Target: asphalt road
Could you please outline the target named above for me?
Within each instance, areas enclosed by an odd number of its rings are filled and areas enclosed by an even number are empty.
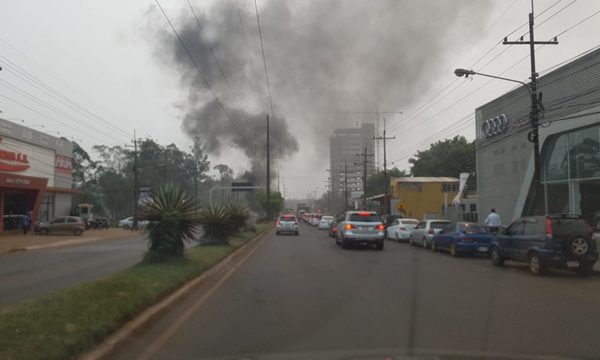
[[[72,286],[102,277],[131,266],[140,261],[147,247],[147,243],[144,237],[140,236],[132,239],[115,239],[98,241],[86,244],[10,253],[0,257],[0,304],[13,303],[21,300]]]
[[[286,359],[379,358],[383,355],[428,354],[458,355],[459,359],[471,355],[514,355],[529,358],[546,355],[600,358],[600,276],[581,278],[567,272],[552,272],[544,277],[532,277],[525,266],[509,263],[503,268],[493,267],[487,258],[453,258],[448,255],[387,241],[383,251],[360,249],[342,250],[324,232],[302,225],[300,236],[268,236],[244,262],[228,276],[212,279],[140,332],[110,357],[117,359],[255,358]]]

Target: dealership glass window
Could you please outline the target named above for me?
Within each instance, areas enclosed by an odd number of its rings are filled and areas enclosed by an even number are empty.
[[[560,135],[551,139],[549,139],[544,151],[543,160],[544,167],[543,168],[543,179],[547,181],[567,180],[568,176],[568,159],[567,155],[568,147],[568,137],[564,135]]]
[[[573,132],[568,135],[570,172],[570,178],[587,178],[600,177],[600,150],[599,127],[591,127]]]

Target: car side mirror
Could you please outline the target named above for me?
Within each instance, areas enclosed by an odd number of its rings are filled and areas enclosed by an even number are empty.
[[[437,234],[441,234],[445,232],[444,229],[440,229],[437,233]],[[435,230],[434,233],[435,235]]]

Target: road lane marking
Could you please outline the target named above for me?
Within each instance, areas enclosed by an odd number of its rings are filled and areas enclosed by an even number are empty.
[[[138,359],[144,360],[149,359],[177,332],[182,325],[188,321],[194,314],[222,285],[260,246],[267,237],[268,236],[263,236],[259,241],[254,248],[250,249],[232,268],[223,275],[221,279],[209,289],[168,327],[158,338],[153,341],[150,345],[141,355]]]

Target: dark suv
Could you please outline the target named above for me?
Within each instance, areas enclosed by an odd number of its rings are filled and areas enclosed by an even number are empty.
[[[587,275],[593,272],[593,267],[598,258],[598,253],[595,242],[592,237],[590,226],[582,218],[562,216],[534,216],[521,218],[512,223],[509,227],[498,234],[491,243],[490,252],[493,265],[502,266],[505,259],[525,262],[529,263],[530,271],[536,275],[542,274],[547,267],[564,268],[575,268],[579,274]]]

